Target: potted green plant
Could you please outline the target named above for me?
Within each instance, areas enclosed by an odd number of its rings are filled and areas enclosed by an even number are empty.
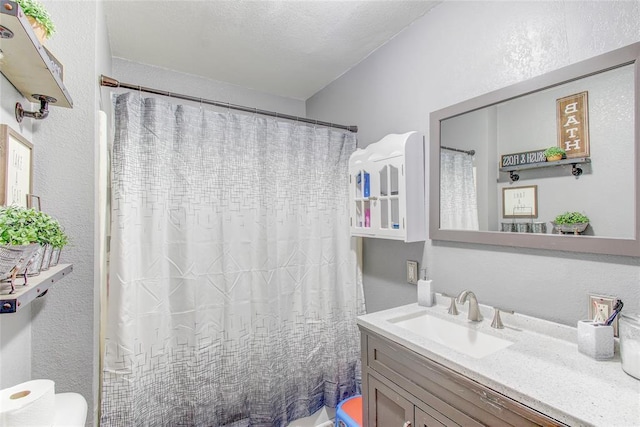
[[[0,280],[5,280],[11,278],[11,293],[15,292],[14,280],[19,270],[23,269],[32,259],[33,255],[37,252],[39,248],[37,226],[32,222],[33,214],[31,210],[14,206],[0,208]]]
[[[41,270],[46,270],[49,268],[54,246],[60,248],[66,244],[67,239],[58,221],[49,215],[41,211],[30,210],[33,223],[36,228],[37,238],[38,243],[43,247],[43,256],[41,266],[34,265],[32,270],[28,274],[37,274]]]
[[[51,18],[48,12],[40,2],[36,0],[15,0],[19,5],[22,10],[29,21],[33,29],[41,44],[55,32],[55,27]]]
[[[50,242],[52,249],[52,253],[50,259],[50,266],[55,266],[58,264],[62,248],[68,244],[68,237],[58,222],[58,227],[54,231],[51,237]]]
[[[566,157],[566,153],[565,150],[560,147],[554,146],[547,148],[544,152],[547,162],[560,160],[564,157]]]
[[[556,216],[555,220],[552,223],[557,230],[562,233],[569,233],[578,234],[582,233],[586,229],[589,224],[589,218],[585,215],[579,212],[566,212]]]
[[[28,263],[20,267],[18,274],[25,274],[25,277],[39,274],[41,270],[45,270],[49,268],[52,253],[54,246],[60,248],[67,243],[67,238],[58,221],[42,211],[14,206],[0,208],[0,244],[7,245],[26,245],[37,242],[37,247]]]

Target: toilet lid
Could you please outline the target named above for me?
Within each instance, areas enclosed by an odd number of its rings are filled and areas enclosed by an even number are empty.
[[[86,422],[87,412],[87,403],[84,397],[77,393],[57,393],[55,396],[55,414],[53,427],[84,427]]]

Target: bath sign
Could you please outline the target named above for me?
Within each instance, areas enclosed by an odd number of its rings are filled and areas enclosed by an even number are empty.
[[[588,100],[587,91],[557,99],[557,120],[558,146],[566,150],[566,158],[586,157],[590,157],[588,122]]]

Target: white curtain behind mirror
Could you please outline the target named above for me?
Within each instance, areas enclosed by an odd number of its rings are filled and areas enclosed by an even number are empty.
[[[440,229],[478,230],[477,198],[473,167],[473,157],[469,154],[442,149],[441,154],[441,175],[440,204],[441,208],[440,215]]]

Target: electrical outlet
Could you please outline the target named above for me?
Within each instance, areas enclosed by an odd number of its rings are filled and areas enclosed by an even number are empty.
[[[615,304],[616,299],[615,297],[598,295],[589,295],[589,319],[597,322],[604,323],[613,312],[613,308]],[[618,336],[618,327],[617,316],[612,325],[614,329],[614,336]]]
[[[407,267],[407,282],[413,284],[417,284],[418,278],[418,262],[416,261],[412,261],[408,260],[406,265]]]

